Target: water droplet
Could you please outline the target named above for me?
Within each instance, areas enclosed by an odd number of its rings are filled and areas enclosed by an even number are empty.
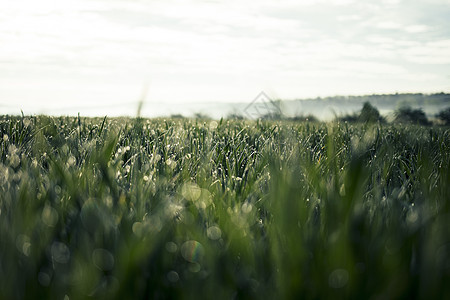
[[[243,213],[247,214],[251,212],[252,210],[252,204],[247,202],[246,202],[242,205],[241,209]]]
[[[198,242],[194,240],[190,240],[192,241],[186,241],[181,247],[181,253],[184,259],[190,262],[199,262],[202,258],[204,254],[204,249],[201,243]]]
[[[197,263],[191,263],[188,268],[190,272],[195,273],[199,272],[201,269],[201,265]]]
[[[406,220],[410,226],[415,225],[415,224],[418,220],[419,219],[419,215],[417,211],[415,210],[409,210],[407,214]]]
[[[165,245],[166,250],[171,253],[175,253],[176,252],[178,248],[177,244],[176,244],[173,242],[167,242]]]
[[[31,248],[30,238],[26,235],[20,234],[22,235],[18,235],[16,239],[16,244],[17,250],[26,256],[29,256]]]
[[[211,123],[210,121],[209,128],[211,130],[213,130],[217,128],[218,127],[218,123],[216,121],[212,121]]]
[[[54,227],[56,224],[58,220],[58,214],[56,210],[57,209],[55,209],[49,205],[45,205],[41,215],[41,220],[42,218],[43,223],[50,227]]]
[[[59,195],[60,194],[62,190],[60,186],[59,185],[55,185],[54,188],[56,194]]]
[[[167,278],[170,282],[174,283],[178,281],[179,280],[179,276],[177,272],[173,271],[171,271],[167,273]]]
[[[49,286],[51,279],[50,275],[45,272],[39,272],[38,275],[38,282],[43,286]]]
[[[11,154],[8,159],[9,165],[14,168],[16,168],[20,163],[20,158],[17,154],[13,153],[15,154]]]
[[[133,222],[132,229],[133,233],[137,236],[140,237],[142,236],[144,226],[143,225],[141,222],[135,222],[134,224]]]
[[[74,166],[76,163],[76,158],[74,156],[70,156],[68,160],[67,161],[67,165],[70,166]]]
[[[207,235],[209,239],[213,240],[217,240],[221,238],[221,233],[222,235],[220,228],[216,226],[212,226],[207,229]]]
[[[190,201],[195,201],[199,199],[201,194],[201,188],[199,187],[194,183],[185,183],[182,188],[182,196],[186,199]]]

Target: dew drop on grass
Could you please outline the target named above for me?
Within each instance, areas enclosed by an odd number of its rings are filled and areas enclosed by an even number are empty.
[[[30,238],[26,235],[21,234],[17,236],[16,241],[16,246],[17,250],[26,256],[29,256],[31,248]]]
[[[135,222],[134,224],[133,222],[132,229],[133,233],[138,237],[141,237],[142,235],[144,226],[143,225],[141,222]]]
[[[187,261],[192,263],[201,261],[202,258],[204,254],[204,249],[201,243],[198,242],[194,240],[190,240],[192,241],[186,241],[181,247],[181,253],[184,259]]]
[[[67,166],[74,166],[76,163],[76,158],[74,156],[70,156],[68,160],[67,161]]]
[[[198,273],[201,269],[201,265],[198,263],[190,263],[188,268],[190,272],[194,273]]]
[[[176,243],[172,242],[167,242],[165,245],[166,250],[170,253],[175,253],[177,251],[178,247]]]
[[[54,189],[56,194],[59,195],[60,194],[62,190],[60,186],[59,185],[55,185]]]
[[[217,240],[221,238],[222,233],[219,227],[217,226],[212,226],[207,229],[207,235],[209,239],[213,240]]]
[[[14,168],[16,168],[20,163],[20,157],[16,154],[15,153],[10,155],[8,161],[9,161],[9,165]]]
[[[419,216],[417,212],[418,211],[413,210],[409,210],[411,211],[408,211],[407,216],[407,222],[411,224],[413,224],[417,221]]]
[[[246,214],[250,213],[252,211],[252,207],[253,208],[251,203],[249,203],[247,202],[243,204],[241,208],[242,212]]]
[[[209,129],[212,130],[216,129],[218,127],[218,123],[215,121],[213,121],[209,123]]]
[[[113,204],[113,198],[109,195],[105,197],[105,203],[108,208],[112,208]]]
[[[172,170],[174,170],[176,168],[177,164],[177,162],[176,161],[171,159],[172,158],[168,158],[166,161],[166,165]]]
[[[179,280],[179,276],[177,272],[173,271],[171,271],[167,273],[167,278],[170,282],[174,283],[178,281]]]
[[[39,272],[38,275],[38,282],[43,286],[49,286],[51,281],[51,278],[49,274],[45,272]]]
[[[201,195],[201,188],[197,185],[194,183],[185,183],[182,188],[182,196],[186,199],[190,201],[195,201],[199,199]]]
[[[55,209],[49,205],[45,205],[41,215],[42,222],[46,225],[50,227],[54,227],[56,224],[58,220],[58,214],[56,210],[57,209]]]

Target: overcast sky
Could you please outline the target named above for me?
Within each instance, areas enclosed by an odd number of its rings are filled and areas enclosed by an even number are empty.
[[[0,0],[0,110],[4,113],[20,112],[35,113],[77,111],[84,107],[97,107],[100,115],[113,106],[125,112],[129,105],[139,100],[146,86],[145,102],[164,105],[176,103],[218,101],[251,101],[262,89],[272,97],[287,99],[323,96],[405,92],[450,92],[450,0],[378,0],[334,0],[228,1],[170,0],[161,1],[139,0],[72,0]]]

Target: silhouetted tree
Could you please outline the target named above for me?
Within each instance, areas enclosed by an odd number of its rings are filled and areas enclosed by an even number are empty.
[[[290,120],[300,122],[318,122],[318,119],[313,115],[310,114],[305,116],[303,115],[297,115],[291,118],[290,119]]]
[[[227,115],[227,119],[234,120],[243,120],[244,118],[244,116],[239,113],[235,112],[233,112]]]
[[[208,115],[203,113],[197,112],[199,113],[195,113],[194,116],[195,119],[208,120],[209,120],[212,118]]]
[[[182,119],[185,117],[183,115],[179,114],[172,114],[170,117],[170,118],[175,119]]]
[[[338,121],[343,122],[354,123],[358,121],[358,115],[356,114],[349,114],[345,115],[338,117],[337,118]]]
[[[358,118],[358,121],[366,123],[372,123],[380,121],[384,121],[383,117],[380,114],[377,108],[373,106],[368,102],[365,102]]]
[[[287,118],[282,114],[283,113],[276,111],[272,111],[274,112],[269,112],[265,114],[260,117],[263,120],[283,120]]]
[[[437,114],[438,119],[440,119],[446,125],[450,125],[450,107],[446,109],[441,111]]]
[[[422,109],[413,109],[410,107],[402,107],[395,112],[395,117],[394,122],[402,123],[406,123],[424,125],[431,125]]]

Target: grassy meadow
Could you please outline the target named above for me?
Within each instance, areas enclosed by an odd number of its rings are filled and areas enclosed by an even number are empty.
[[[138,119],[28,116],[1,116],[0,121],[0,299],[265,299],[450,299],[450,127],[381,124],[363,124],[274,121],[208,121],[185,119]]]

